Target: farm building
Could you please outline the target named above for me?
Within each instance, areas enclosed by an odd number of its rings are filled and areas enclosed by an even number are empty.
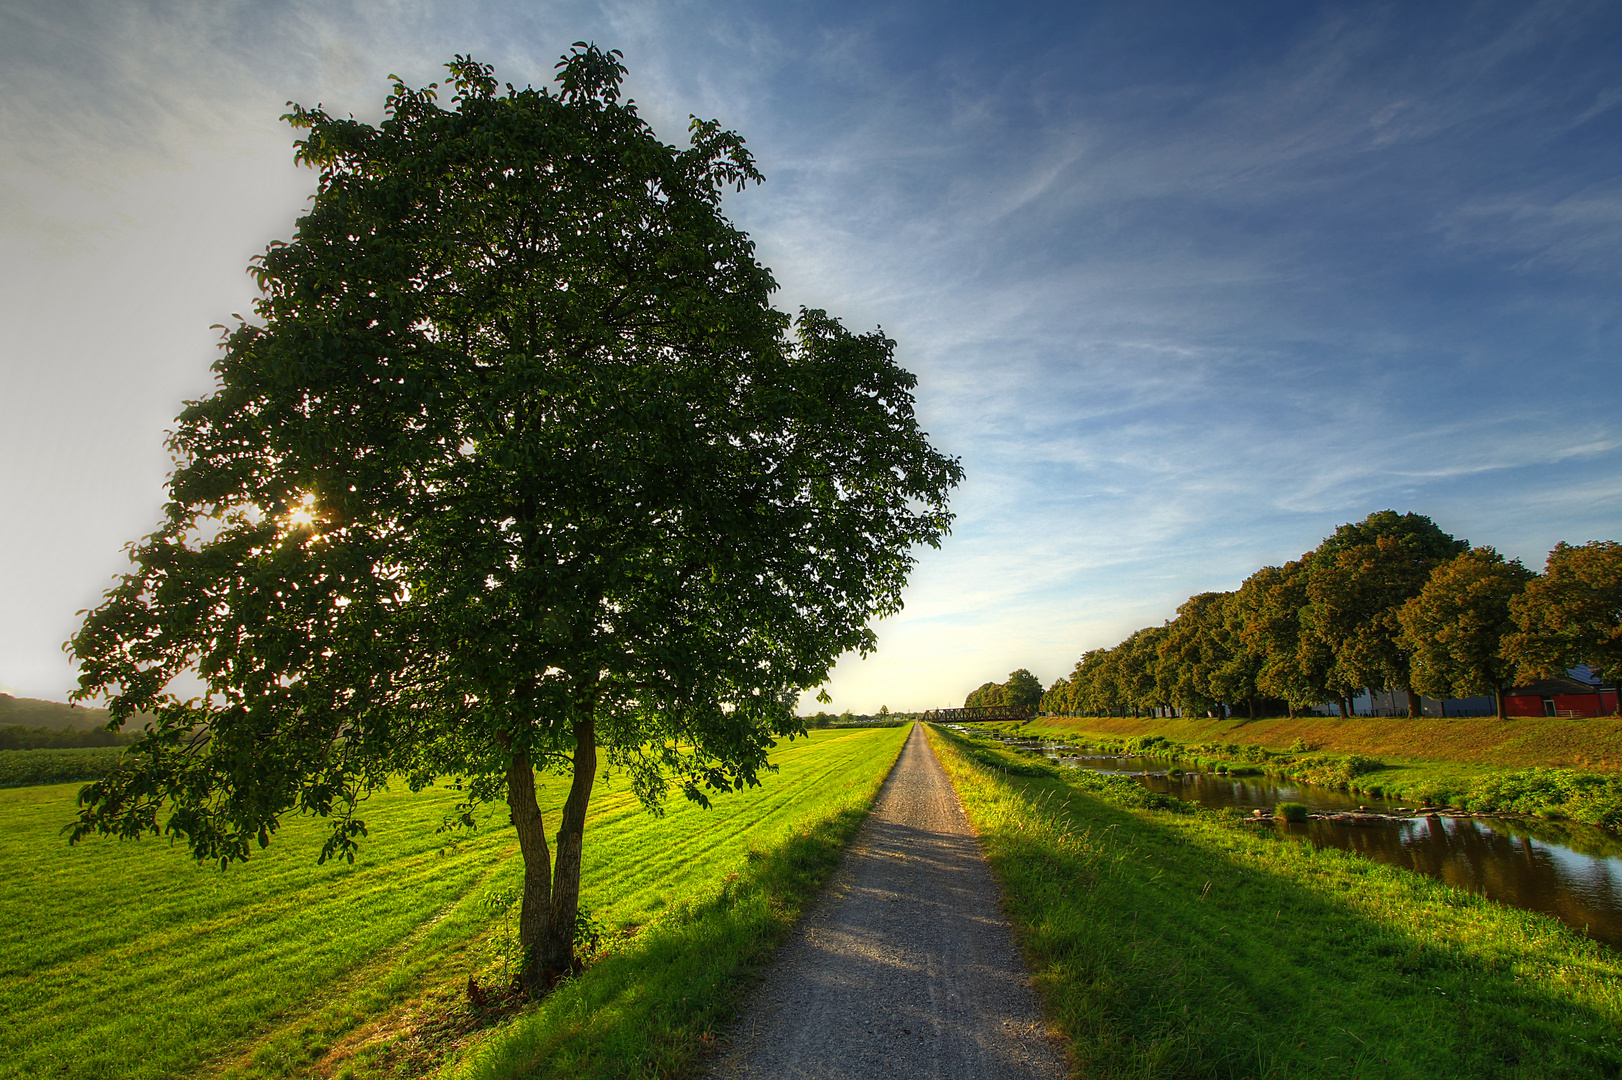
[[[1587,668],[1573,668],[1566,676],[1539,680],[1506,690],[1505,703],[1507,716],[1592,717],[1612,715],[1616,712],[1615,688],[1602,686]],[[1489,716],[1497,712],[1494,699],[1488,696],[1439,700],[1427,697],[1422,698],[1421,716],[1439,717]],[[1360,692],[1352,701],[1353,715],[1402,717],[1407,715],[1408,701],[1405,692],[1390,690]],[[1303,710],[1311,715],[1338,716],[1338,706],[1329,703]]]
[[[1511,688],[1506,694],[1506,712],[1513,716],[1589,717],[1613,714],[1616,710],[1616,697],[1614,689],[1603,689],[1598,685],[1567,677],[1554,677]]]

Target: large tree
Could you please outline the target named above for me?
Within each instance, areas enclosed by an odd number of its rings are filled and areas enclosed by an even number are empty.
[[[951,522],[945,500],[962,469],[932,448],[913,417],[913,381],[880,333],[854,335],[817,310],[791,320],[768,303],[775,283],[719,207],[724,189],[761,178],[738,136],[694,119],[686,150],[662,144],[622,94],[619,55],[580,45],[560,63],[556,89],[500,89],[489,68],[459,56],[451,65],[451,106],[396,81],[379,126],[294,107],[299,159],[319,170],[319,190],[292,239],[257,259],[257,316],[231,330],[215,368],[218,389],[178,418],[166,518],[70,644],[81,665],[80,700],[107,694],[118,722],[142,711],[157,717],[118,772],[86,788],[74,835],[176,833],[198,858],[226,864],[267,843],[286,813],[315,813],[332,822],[322,857],[354,855],[364,794],[388,783],[461,779],[468,806],[505,799],[525,863],[520,933],[531,990],[570,967],[587,802],[600,769],[621,769],[651,807],[673,786],[695,801],[755,782],[775,737],[797,733],[796,693],[821,683],[839,654],[873,648],[872,617],[895,611],[918,544],[936,545]],[[534,789],[537,769],[572,778],[550,847]],[[207,693],[184,701],[169,689],[185,673],[201,675]]]
[[[1004,703],[1003,692],[1003,685],[992,682],[986,682],[968,694],[965,699],[964,708],[978,708],[1001,707]]]
[[[1068,678],[1061,676],[1045,691],[1039,701],[1041,711],[1053,713],[1067,713],[1073,711],[1072,698],[1072,686]]]
[[[1168,626],[1159,646],[1161,690],[1167,701],[1189,712],[1199,713],[1253,697],[1254,692],[1237,673],[1234,662],[1237,643],[1228,626],[1228,612],[1236,594],[1209,592],[1195,595],[1178,607],[1177,616]]]
[[[1251,650],[1241,635],[1248,615],[1239,591],[1225,593],[1215,616],[1218,620],[1212,631],[1213,639],[1219,647],[1210,676],[1210,685],[1214,698],[1232,704],[1244,703],[1247,714],[1252,720],[1258,718],[1258,699],[1261,695],[1258,682],[1264,658]]]
[[[1166,626],[1144,628],[1135,632],[1113,650],[1117,654],[1114,674],[1116,691],[1124,703],[1136,716],[1140,709],[1147,714],[1164,705],[1170,704],[1170,699],[1165,692],[1159,647],[1167,632]]]
[[[1066,709],[1085,715],[1110,715],[1119,703],[1114,684],[1114,671],[1118,650],[1100,648],[1087,651],[1077,660],[1064,692]]]
[[[1333,697],[1324,682],[1329,660],[1326,649],[1314,641],[1303,637],[1299,614],[1307,602],[1307,571],[1302,561],[1291,561],[1280,567],[1262,567],[1242,584],[1231,604],[1230,613],[1239,650],[1243,652],[1247,664],[1254,666],[1257,691],[1286,701],[1293,718],[1299,708],[1320,704]]]
[[[1002,704],[1008,708],[1036,710],[1040,703],[1043,695],[1043,688],[1040,680],[1027,669],[1022,668],[1011,672],[1007,680],[1002,685]]]
[[[1397,688],[1408,694],[1410,715],[1417,714],[1419,701],[1411,686],[1408,655],[1399,642],[1401,631],[1398,614],[1406,600],[1420,593],[1433,568],[1469,548],[1469,544],[1444,532],[1424,515],[1387,510],[1374,513],[1359,523],[1342,525],[1303,561],[1307,566],[1307,602],[1301,611],[1303,655],[1320,650],[1330,658],[1323,685],[1341,699],[1350,698],[1363,688]]]
[[[1514,629],[1505,639],[1505,656],[1516,664],[1521,678],[1554,675],[1580,664],[1589,666],[1599,678],[1610,681],[1617,691],[1617,714],[1622,716],[1622,545],[1614,541],[1595,541],[1578,546],[1561,543],[1548,555],[1545,571],[1510,602]]]
[[[1003,684],[987,682],[969,693],[965,700],[965,708],[994,707],[1035,710],[1042,702],[1044,694],[1040,681],[1025,668],[1012,672]]]
[[[1461,554],[1435,568],[1421,591],[1405,603],[1399,613],[1401,632],[1398,642],[1409,658],[1412,687],[1418,692],[1440,699],[1492,692],[1499,718],[1505,715],[1505,687],[1514,676],[1516,665],[1503,654],[1504,637],[1512,630],[1511,604],[1535,575],[1516,560],[1507,561],[1488,545]]]

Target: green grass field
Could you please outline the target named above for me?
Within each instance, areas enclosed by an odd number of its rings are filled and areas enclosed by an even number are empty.
[[[654,1075],[693,1056],[732,1007],[740,977],[780,939],[859,823],[908,731],[904,728],[822,732],[780,746],[772,757],[781,769],[755,790],[718,799],[710,812],[677,800],[662,819],[643,813],[625,783],[599,783],[587,829],[582,902],[606,928],[641,927],[546,1004],[487,1026],[452,988],[499,973],[499,901],[519,880],[516,841],[497,812],[479,833],[447,849],[435,828],[457,796],[448,791],[378,793],[367,808],[371,834],[354,864],[314,864],[321,837],[314,821],[291,819],[268,850],[225,872],[198,866],[167,841],[65,843],[60,830],[72,818],[75,785],[0,789],[0,986],[0,1078],[153,1078],[182,1076],[421,1075],[442,1066],[483,1076],[548,1075],[563,1062],[574,1076]],[[586,1021],[559,1009],[607,985],[621,1005]],[[709,935],[709,954],[672,967],[668,950],[694,932]],[[542,789],[542,809],[555,816],[565,785],[552,777]],[[656,1012],[624,1005],[627,998],[661,1006]]]
[[[1423,877],[1342,852],[1284,840],[1152,794],[1128,778],[1068,770],[933,729],[930,735],[1007,893],[1007,908],[1032,964],[1036,985],[1083,1074],[1097,1077],[1329,1078],[1388,1080],[1616,1077],[1622,1068],[1622,957],[1543,915],[1503,907]]]

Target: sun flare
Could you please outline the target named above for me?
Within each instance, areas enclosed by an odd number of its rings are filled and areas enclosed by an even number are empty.
[[[316,522],[314,505],[315,501],[314,496],[307,494],[289,512],[286,519],[289,531],[299,530],[314,527]]]

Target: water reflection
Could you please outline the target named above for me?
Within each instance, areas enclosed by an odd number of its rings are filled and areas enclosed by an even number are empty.
[[[1354,825],[1329,821],[1254,826],[1277,829],[1321,847],[1335,847],[1431,876],[1457,888],[1521,908],[1548,913],[1614,948],[1622,948],[1622,839],[1597,828],[1559,823],[1483,818],[1432,816],[1376,824]],[[1200,771],[1187,764],[1157,758],[1078,755],[1073,747],[1031,744],[1060,763],[1101,772],[1130,775],[1150,789],[1207,807],[1271,811],[1280,801],[1302,802],[1316,813],[1365,809],[1375,813],[1398,814],[1398,803],[1264,776],[1236,777]]]

